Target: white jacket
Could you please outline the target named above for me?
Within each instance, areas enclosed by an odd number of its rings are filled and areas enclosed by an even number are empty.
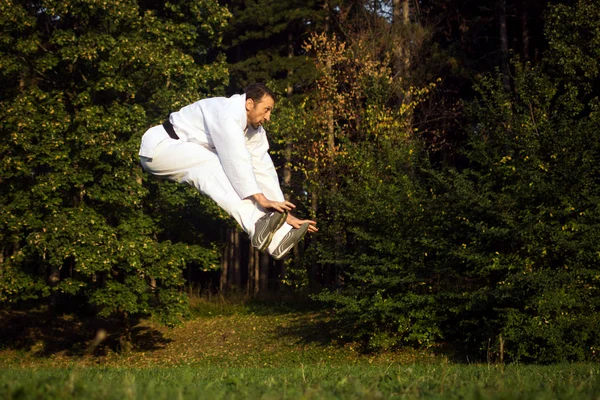
[[[180,140],[199,144],[216,153],[231,184],[242,199],[257,193],[262,193],[270,200],[283,201],[284,197],[280,187],[278,177],[272,161],[268,153],[269,145],[264,128],[262,126],[255,130],[251,126],[247,126],[247,116],[245,106],[246,95],[242,94],[227,98],[221,97],[204,99],[184,107],[180,110],[171,114],[169,118]],[[151,129],[143,135],[139,155],[148,158],[153,158],[156,147],[170,136],[162,129]]]

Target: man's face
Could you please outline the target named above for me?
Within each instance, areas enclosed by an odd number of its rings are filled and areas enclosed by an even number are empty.
[[[258,129],[263,123],[270,120],[271,112],[274,106],[274,101],[272,97],[268,95],[265,95],[257,102],[251,99],[247,99],[246,102],[247,117],[248,125],[252,126],[254,129]]]

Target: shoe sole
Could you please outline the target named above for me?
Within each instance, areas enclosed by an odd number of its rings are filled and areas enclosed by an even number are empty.
[[[298,230],[302,231],[299,233],[295,233],[293,228],[290,232],[294,232],[293,235],[300,235],[296,238],[294,238],[294,241],[290,243],[286,249],[279,255],[273,255],[272,253],[272,257],[276,260],[279,260],[286,256],[292,248],[296,246],[304,237],[306,234],[308,230],[309,225],[310,224],[306,223],[296,230]],[[286,240],[286,236],[282,240],[282,242]]]
[[[280,219],[277,223],[276,227],[269,232],[262,246],[256,248],[261,252],[266,250],[270,244],[275,233],[278,230],[282,227],[285,222],[287,218],[287,211],[283,212],[285,213],[279,213],[279,215],[281,215]]]

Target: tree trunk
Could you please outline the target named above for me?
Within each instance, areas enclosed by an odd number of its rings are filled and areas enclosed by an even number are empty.
[[[507,28],[507,7],[506,0],[499,0],[499,24],[500,32],[501,54],[501,68],[503,76],[503,84],[506,91],[509,92],[511,88],[510,87],[510,82],[509,53],[508,35]]]
[[[234,285],[238,290],[242,288],[242,270],[241,266],[242,262],[241,239],[240,234],[236,228],[226,227],[224,230],[223,239],[225,243],[221,265],[222,266],[222,270],[220,278],[220,291],[226,291]]]
[[[289,201],[290,197],[289,193],[292,185],[292,156],[293,144],[290,136],[291,132],[286,132],[286,141],[284,150],[283,179],[285,199]],[[289,68],[287,72],[288,82],[286,90],[286,95],[288,99],[293,95],[293,86],[291,82],[291,78],[293,75],[293,69]],[[294,53],[293,48],[293,38],[292,34],[288,34],[288,58],[291,59]]]
[[[133,347],[132,340],[132,331],[131,320],[127,312],[122,312],[121,317],[122,321],[121,326],[121,332],[119,338],[119,352],[123,354],[127,354],[131,351]]]
[[[410,104],[412,101],[412,94],[409,88],[412,85],[411,78],[412,54],[411,45],[412,40],[410,36],[408,27],[410,23],[410,9],[408,0],[393,0],[392,5],[392,35],[394,43],[394,66],[396,75],[402,83],[402,90],[398,92],[399,100],[402,104]],[[407,115],[405,118],[412,119],[412,115]]]
[[[259,270],[260,276],[259,280],[260,282],[260,291],[264,291],[268,290],[269,274],[270,259],[268,255],[264,253],[260,253],[260,272]]]
[[[261,254],[258,250],[254,249],[253,248],[254,260],[254,273],[252,277],[253,281],[253,294],[255,295],[259,292],[260,288],[261,280],[260,282],[261,276],[260,277],[261,265]]]
[[[309,268],[308,272],[309,286],[311,290],[315,290],[319,286],[317,280],[317,276],[318,266],[316,262],[312,261],[308,268]],[[318,201],[319,197],[317,192],[314,189],[311,194],[311,201],[310,205],[311,211],[311,217],[316,218],[318,210]]]
[[[0,282],[3,278],[4,262],[4,245],[0,246]]]
[[[523,61],[527,63],[530,59],[529,51],[530,34],[529,36],[528,22],[529,16],[528,18],[527,2],[523,2],[522,6],[521,21],[521,25],[522,31],[521,29],[522,39],[522,53]]]
[[[232,280],[237,290],[242,290],[242,280],[241,257],[241,252],[240,235],[237,229],[231,228],[232,257],[232,271],[233,275]]]
[[[57,293],[53,289],[60,281],[60,270],[54,266],[51,266],[48,278],[48,284],[51,289],[51,293],[48,299],[49,303],[49,308],[52,309],[56,306],[57,302]]]
[[[253,293],[253,286],[254,280],[253,280],[255,264],[254,259],[254,251],[253,247],[251,243],[249,243],[248,248],[248,253],[247,274],[248,278],[246,281],[246,295],[250,296],[249,295]]]
[[[325,15],[324,30],[325,33],[329,33],[330,29],[330,15],[329,2],[330,1],[326,0],[323,3],[323,7]]]
[[[331,103],[332,99],[330,99],[325,110],[327,118],[326,122],[328,163],[329,161],[327,177],[329,182],[328,188],[333,196],[331,198],[330,204],[333,217],[331,223],[338,229],[341,222],[339,217],[336,193],[337,193],[337,174],[335,166],[336,153],[335,136],[335,118],[333,104]],[[340,253],[343,246],[342,236],[336,234],[335,239],[335,247],[334,251],[335,257]],[[333,67],[331,58],[328,54],[326,64],[326,70],[328,75],[331,75]],[[337,266],[334,266],[333,272],[335,277],[336,287],[339,282],[340,271]]]
[[[221,229],[222,233],[222,237],[225,244],[222,255],[221,266],[221,270],[219,286],[219,290],[222,294],[227,288],[229,283],[228,281],[229,267],[231,258],[230,253],[231,245],[229,241],[229,227],[225,227]]]
[[[255,248],[250,244],[249,247],[248,272],[248,276],[246,286],[246,292],[248,296],[255,296],[259,292],[260,286],[260,261],[261,253]]]

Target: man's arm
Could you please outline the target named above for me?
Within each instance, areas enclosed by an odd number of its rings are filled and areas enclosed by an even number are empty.
[[[309,223],[308,231],[313,233],[318,231],[317,225],[316,227],[317,222],[313,220],[301,220],[290,214],[288,214],[286,222],[294,228],[298,228],[304,224],[305,223]]]
[[[251,155],[252,159],[253,168],[259,184],[264,193],[275,199],[285,200],[279,184],[279,180],[275,168],[268,152],[269,146],[264,130],[261,128],[250,137],[248,144],[248,149]],[[314,232],[319,231],[314,220],[301,220],[288,213],[286,222],[294,228],[298,228],[305,223],[309,222],[309,232]],[[289,202],[284,202],[294,208],[296,207]]]
[[[256,180],[253,170],[251,156],[245,144],[244,134],[238,122],[234,119],[221,117],[215,120],[211,121],[209,128],[213,143],[224,171],[231,184],[240,197],[244,199],[258,193],[263,193]]]
[[[291,202],[286,201],[282,198],[273,200],[266,197],[263,190],[258,183],[255,174],[252,161],[253,157],[246,145],[243,130],[240,128],[238,120],[222,118],[214,122],[212,129],[213,129],[212,140],[226,175],[233,187],[241,198],[246,199],[251,199],[256,202],[259,206],[266,210],[274,210],[280,212],[289,211],[295,207]]]
[[[279,212],[290,211],[295,208],[294,204],[288,201],[276,201],[267,199],[263,193],[257,193],[247,197],[251,199],[257,203],[261,207],[266,210],[274,210]]]
[[[264,129],[261,127],[256,131],[249,133],[247,137],[247,141],[246,145],[251,156],[252,165],[255,176],[263,194],[269,198],[278,201],[286,200],[280,187],[279,179],[275,167],[269,154],[269,144]]]

